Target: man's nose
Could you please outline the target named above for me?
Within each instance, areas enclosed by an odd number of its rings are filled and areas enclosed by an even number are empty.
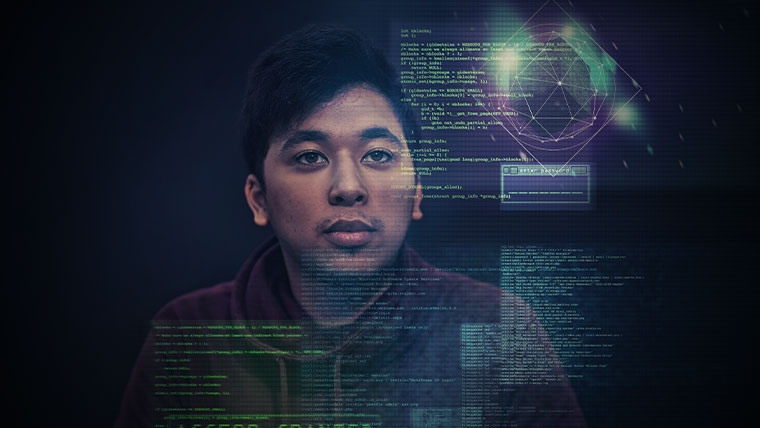
[[[368,197],[367,189],[357,165],[349,160],[335,165],[332,179],[332,183],[329,194],[329,201],[331,205],[352,206],[355,204],[366,204]]]

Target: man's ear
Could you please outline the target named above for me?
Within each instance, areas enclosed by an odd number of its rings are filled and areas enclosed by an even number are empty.
[[[416,178],[416,186],[413,205],[412,216],[412,220],[420,220],[423,215],[420,207],[422,200],[422,195],[421,178],[417,173]]]
[[[260,226],[266,226],[269,222],[269,218],[266,201],[266,196],[263,185],[254,174],[249,174],[246,181],[245,188],[245,194],[249,206],[254,215],[254,222]]]

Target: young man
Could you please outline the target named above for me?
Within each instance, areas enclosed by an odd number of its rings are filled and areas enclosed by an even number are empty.
[[[128,385],[116,426],[212,427],[277,427],[584,426],[584,421],[566,377],[543,329],[525,302],[493,286],[439,270],[423,261],[404,241],[410,222],[421,219],[421,188],[410,149],[417,134],[414,117],[401,100],[401,91],[389,62],[361,37],[345,29],[324,26],[305,28],[283,39],[261,55],[251,72],[244,111],[244,148],[250,171],[244,191],[257,225],[271,225],[275,235],[249,258],[235,279],[173,300],[159,312]]]

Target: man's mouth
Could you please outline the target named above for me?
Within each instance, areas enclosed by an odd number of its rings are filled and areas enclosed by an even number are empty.
[[[324,235],[328,242],[340,247],[360,247],[369,243],[373,239],[373,235],[378,230],[370,224],[360,220],[347,220],[341,219],[332,223],[323,231]]]

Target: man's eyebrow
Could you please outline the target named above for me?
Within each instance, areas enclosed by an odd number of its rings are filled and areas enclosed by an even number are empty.
[[[305,142],[316,142],[318,143],[327,141],[329,138],[327,134],[321,131],[315,130],[299,130],[290,135],[280,148],[280,152],[285,152]],[[359,135],[360,140],[364,143],[377,139],[385,139],[399,146],[403,146],[398,137],[385,127],[372,127],[363,130]]]
[[[373,128],[368,128],[362,131],[360,135],[360,140],[367,141],[377,139],[385,139],[396,144],[400,146],[402,145],[398,137],[391,132],[388,128],[382,127],[371,127]]]
[[[286,151],[304,142],[310,141],[313,142],[322,142],[327,140],[328,136],[324,133],[320,131],[314,130],[301,130],[295,132],[287,139],[283,145],[280,150],[282,152]]]

